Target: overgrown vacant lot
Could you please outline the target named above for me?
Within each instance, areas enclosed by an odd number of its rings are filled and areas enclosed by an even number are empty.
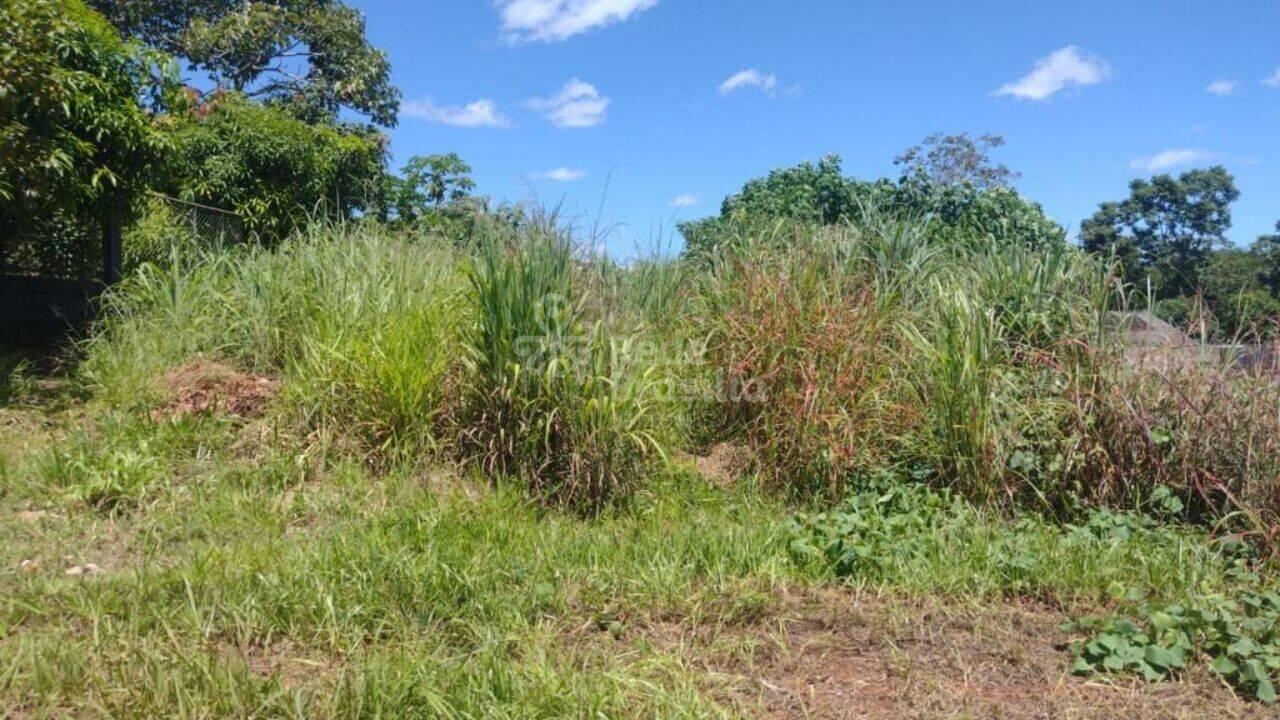
[[[624,267],[578,256],[555,230],[496,236],[470,251],[366,229],[319,231],[272,251],[239,252],[145,266],[108,299],[102,324],[54,371],[7,357],[0,415],[0,702],[8,717],[1200,717],[1267,717],[1280,655],[1268,538],[1271,460],[1205,405],[1169,402],[1169,377],[1121,372],[1104,340],[1106,268],[1061,250],[933,250],[907,226],[790,238],[797,250],[754,244],[694,264],[658,261]],[[1267,401],[1267,385],[1188,368],[1234,412]],[[1144,456],[1139,423],[1157,423],[1153,453]],[[1219,472],[1222,487],[1205,491],[1193,481]]]

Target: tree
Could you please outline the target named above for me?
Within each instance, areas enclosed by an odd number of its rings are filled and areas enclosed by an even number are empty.
[[[1097,253],[1116,252],[1126,263],[1127,276],[1132,281],[1140,280],[1143,275],[1151,277],[1156,284],[1161,298],[1191,294],[1197,288],[1201,272],[1214,246],[1226,245],[1225,233],[1231,226],[1230,204],[1240,196],[1231,175],[1221,166],[1187,171],[1176,178],[1164,173],[1149,180],[1136,179],[1130,185],[1130,197],[1120,203],[1104,203],[1096,214],[1081,225],[1081,242],[1087,250]]]
[[[432,212],[438,212],[447,205],[456,205],[467,198],[476,185],[470,176],[471,167],[455,153],[412,156],[401,170],[401,176],[388,174],[385,179],[383,219],[406,225],[412,224]]]
[[[27,0],[0,2],[0,265],[54,274],[81,274],[95,266],[104,219],[122,220],[131,212],[136,198],[153,178],[170,146],[138,99],[161,59],[123,41],[110,25],[79,0]]]
[[[902,154],[894,159],[894,164],[902,167],[903,176],[908,177],[920,174],[939,185],[946,186],[968,183],[979,189],[990,189],[1010,186],[1020,175],[1002,164],[993,164],[988,151],[1005,145],[1005,141],[1001,135],[985,134],[974,138],[965,133],[943,135],[935,132],[926,137],[922,143],[909,148]]]
[[[1264,285],[1267,258],[1256,252],[1233,248],[1227,248],[1212,252],[1200,275],[1199,291],[1208,309],[1213,313],[1220,339],[1229,340],[1271,331],[1271,320],[1280,314],[1280,303]]]
[[[1260,236],[1254,244],[1252,252],[1260,257],[1259,263],[1260,267],[1259,280],[1275,297],[1280,298],[1280,220],[1276,224],[1276,234]]]
[[[719,216],[680,224],[679,229],[686,241],[687,254],[704,254],[725,242],[732,242],[755,223],[773,223],[779,220],[802,224],[835,225],[857,218],[866,210],[898,218],[908,218],[924,224],[931,241],[961,243],[990,239],[1033,247],[1065,241],[1065,233],[1059,225],[1044,215],[1042,208],[1005,187],[979,188],[970,183],[943,185],[922,173],[913,173],[895,182],[887,179],[868,182],[842,176],[840,157],[830,154],[816,164],[808,163],[772,171],[765,177],[747,182],[740,193],[725,198]]]
[[[168,191],[184,199],[236,211],[244,218],[248,230],[267,243],[278,241],[317,216],[345,218],[376,205],[385,168],[386,137],[367,128],[334,122],[306,123],[279,108],[254,103],[239,95],[227,94],[215,98],[181,122],[174,132],[176,152],[174,176]]]
[[[185,60],[196,70],[207,72],[217,89],[233,90],[255,99],[288,105],[300,118],[310,121],[334,117],[342,106],[369,116],[376,124],[394,126],[401,96],[390,80],[390,66],[385,53],[369,44],[366,35],[363,15],[338,0],[90,0],[123,33]]]

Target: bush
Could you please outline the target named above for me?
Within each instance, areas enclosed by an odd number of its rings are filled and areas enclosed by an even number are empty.
[[[839,156],[825,156],[816,166],[806,162],[791,168],[773,170],[768,176],[747,182],[739,193],[725,198],[719,216],[681,224],[678,228],[686,240],[686,255],[703,258],[720,246],[737,243],[744,234],[753,234],[779,222],[789,225],[828,226],[848,224],[861,225],[879,215],[924,223],[928,239],[939,244],[983,244],[993,239],[1012,245],[1036,248],[1065,243],[1065,230],[1045,215],[1041,207],[1005,187],[980,188],[967,183],[940,183],[919,172],[895,181],[884,179],[868,182],[842,176]]]

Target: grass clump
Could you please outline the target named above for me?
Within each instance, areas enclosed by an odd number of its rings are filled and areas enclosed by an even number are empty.
[[[893,439],[911,424],[914,410],[903,403],[894,368],[902,349],[900,333],[878,300],[870,278],[839,254],[840,248],[819,238],[784,251],[724,251],[704,289],[702,316],[707,336],[707,360],[718,384],[720,434],[741,438],[754,452],[757,469],[775,486],[800,496],[821,493],[838,498],[850,476],[881,466],[892,458]]]
[[[663,383],[661,369],[636,353],[636,335],[608,333],[602,320],[589,317],[570,239],[551,227],[510,243],[496,237],[487,243],[473,262],[470,278],[477,321],[467,339],[469,388],[462,433],[464,450],[490,472],[527,478],[536,493],[559,502],[597,510],[613,498],[628,493],[663,454],[661,406]]]

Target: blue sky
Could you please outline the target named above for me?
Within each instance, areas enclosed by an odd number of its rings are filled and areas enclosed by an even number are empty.
[[[480,193],[499,199],[559,203],[584,226],[597,222],[612,229],[607,247],[622,256],[661,240],[679,242],[674,223],[715,213],[722,197],[771,169],[838,152],[847,174],[867,178],[896,175],[892,157],[932,132],[998,133],[1008,140],[996,158],[1023,174],[1016,186],[1074,232],[1100,201],[1123,198],[1131,178],[1221,162],[1235,174],[1242,196],[1234,207],[1233,241],[1245,246],[1280,220],[1280,4],[1277,0],[1053,2],[864,2],[849,0],[461,0],[428,2],[352,0],[367,16],[370,40],[388,52],[406,102],[391,140],[396,168],[410,155],[456,151],[473,166]]]

